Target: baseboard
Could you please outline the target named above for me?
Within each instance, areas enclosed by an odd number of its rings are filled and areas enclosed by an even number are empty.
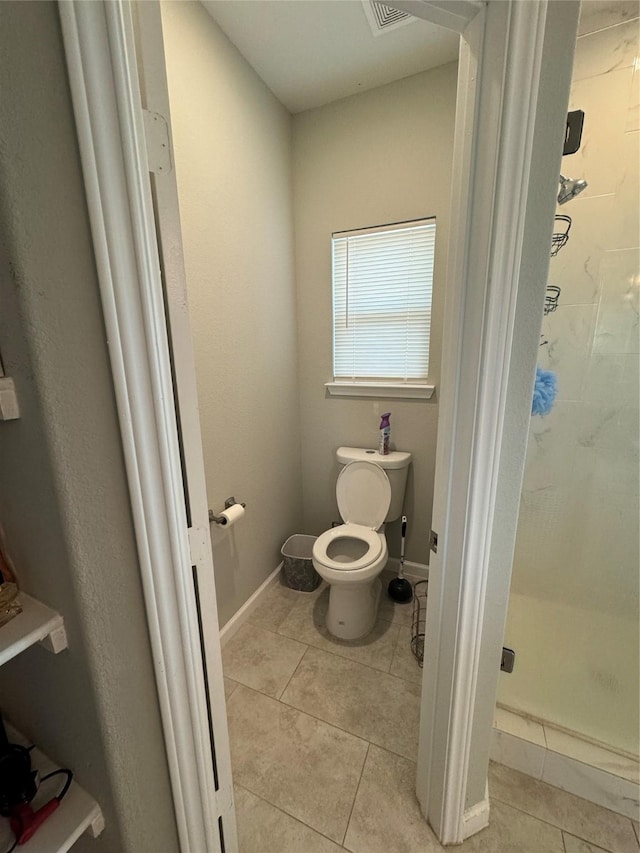
[[[277,567],[229,620],[219,632],[220,642],[222,649],[249,618],[251,614],[260,604],[260,599],[269,587],[278,582],[283,563],[281,562]]]
[[[220,631],[219,636],[222,649],[249,618],[251,614],[260,604],[261,597],[269,587],[278,581],[283,564],[282,561],[277,567],[229,620]],[[429,565],[405,560],[404,567],[404,572],[409,578],[428,579],[429,573]],[[389,558],[387,567],[397,571],[400,562],[399,558]]]
[[[405,560],[404,565],[404,574],[418,578],[422,580],[428,580],[429,576],[429,566],[426,564],[409,561]],[[396,570],[399,568],[400,562],[400,558],[390,557],[387,562],[387,567]]]
[[[492,734],[490,753],[491,760],[539,780],[542,779],[546,753],[546,747],[526,740],[494,727]]]
[[[538,733],[538,743],[499,728],[493,728],[490,756],[492,760],[627,817],[637,819],[639,808],[639,787],[637,782],[588,763],[575,757],[548,747]],[[522,734],[527,734],[532,725],[526,718],[510,713],[506,719],[510,719],[509,727],[520,726]],[[580,746],[581,752],[588,756],[584,742],[579,739],[565,736],[563,740],[569,750],[574,748],[571,744],[572,739]],[[611,768],[621,759],[611,752]]]
[[[463,817],[463,824],[462,829],[463,837],[463,841],[485,828],[489,825],[490,806],[488,788],[485,786],[485,798],[480,802],[465,811]]]

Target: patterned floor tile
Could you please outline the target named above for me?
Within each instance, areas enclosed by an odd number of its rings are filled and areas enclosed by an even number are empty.
[[[249,687],[277,698],[280,696],[306,650],[307,646],[269,631],[265,631],[247,623],[232,637],[223,650],[223,668],[226,676]]]
[[[630,820],[604,808],[516,771],[498,764],[491,764],[489,776],[489,791],[492,799],[499,800],[557,827],[596,846],[617,853],[638,853],[638,846],[634,831]]]
[[[340,845],[344,837],[368,747],[366,742],[271,698],[240,685],[234,692],[228,704],[229,729],[234,780],[240,785]]]
[[[339,853],[343,848],[249,791],[238,786],[235,792],[235,797],[239,842],[239,853],[306,853]]]
[[[418,686],[392,676],[311,647],[301,662],[282,697],[282,701],[391,751],[413,760],[417,758],[420,690]]]
[[[297,603],[280,625],[278,633],[323,650],[367,665],[385,672],[389,671],[400,626],[384,620],[379,620],[370,634],[360,640],[352,641],[343,641],[331,636],[326,627],[326,613],[328,605],[329,588],[327,588],[314,600],[302,600]]]

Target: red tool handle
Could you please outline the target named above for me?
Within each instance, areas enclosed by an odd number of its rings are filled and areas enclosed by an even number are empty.
[[[38,809],[35,813],[29,804],[22,804],[14,809],[10,819],[11,828],[16,838],[18,845],[26,844],[42,824],[58,807],[60,803],[59,798],[54,798]]]

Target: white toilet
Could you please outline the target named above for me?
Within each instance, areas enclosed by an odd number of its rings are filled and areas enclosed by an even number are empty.
[[[385,522],[396,520],[401,514],[411,453],[395,451],[383,456],[374,450],[346,447],[337,449],[337,459],[344,466],[339,474],[336,486],[337,503],[344,524],[328,530],[317,538],[312,550],[313,565],[322,578],[330,584],[330,595],[326,623],[329,632],[340,639],[353,640],[364,636],[371,631],[375,624],[381,588],[378,576],[386,564],[388,553],[384,530]]]

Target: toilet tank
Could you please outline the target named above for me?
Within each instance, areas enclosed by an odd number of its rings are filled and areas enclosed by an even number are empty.
[[[384,522],[391,522],[401,517],[404,500],[408,470],[412,457],[411,452],[393,451],[386,455],[381,455],[377,450],[348,447],[339,447],[336,453],[338,462],[343,465],[353,461],[366,461],[375,463],[384,469],[391,486],[391,500],[389,510]]]

